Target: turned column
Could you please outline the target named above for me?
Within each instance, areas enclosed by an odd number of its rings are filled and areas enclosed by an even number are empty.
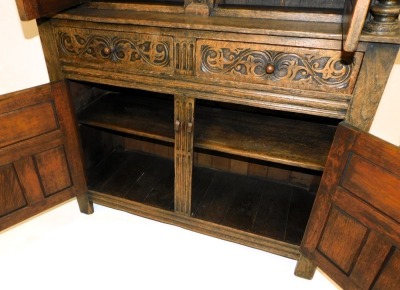
[[[370,33],[388,35],[396,34],[400,31],[400,27],[398,18],[400,13],[400,4],[398,0],[377,0],[370,9],[371,18],[366,24],[363,31]]]

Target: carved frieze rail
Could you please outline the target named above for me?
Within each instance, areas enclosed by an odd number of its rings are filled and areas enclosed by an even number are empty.
[[[127,69],[134,69],[149,70],[157,72],[162,71],[173,71],[173,41],[172,37],[155,36],[144,34],[118,34],[93,31],[71,29],[67,31],[58,31],[58,37],[59,51],[62,57],[66,60],[79,58],[84,62],[113,66],[118,65],[123,66]]]
[[[212,41],[205,43],[198,43],[198,48],[200,52],[200,64],[198,70],[198,74],[204,77],[211,77],[217,75],[222,78],[240,81],[253,82],[281,86],[308,88],[318,90],[332,90],[330,89],[350,90],[353,83],[353,79],[358,70],[362,56],[357,53],[349,57],[345,57],[338,51],[325,51],[301,49],[289,50],[282,47],[277,47],[261,45],[227,43]]]

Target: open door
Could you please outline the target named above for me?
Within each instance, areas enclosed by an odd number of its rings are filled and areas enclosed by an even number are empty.
[[[352,52],[356,51],[361,34],[371,2],[371,0],[345,0],[345,5],[343,15],[343,50],[348,52]]]
[[[338,129],[329,156],[306,231],[301,247],[302,254],[345,289],[380,289],[389,290],[399,289],[400,284],[400,149],[367,133],[362,132],[349,125],[342,123]]]
[[[93,211],[92,205],[88,200],[86,194],[87,190],[81,156],[81,151],[74,114],[65,82],[58,82],[0,96],[0,231],[69,199],[76,195],[82,212],[89,213]]]

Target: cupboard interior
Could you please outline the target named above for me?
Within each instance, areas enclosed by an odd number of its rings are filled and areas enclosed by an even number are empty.
[[[204,100],[196,100],[194,115],[194,138],[193,171],[191,201],[191,217],[235,229],[293,244],[299,245],[305,229],[325,162],[338,120],[309,116]],[[89,191],[96,192],[169,211],[174,212],[174,96],[136,90],[103,87],[94,89],[78,89],[73,92],[86,167]]]

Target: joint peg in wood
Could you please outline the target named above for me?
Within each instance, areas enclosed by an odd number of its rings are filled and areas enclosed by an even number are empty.
[[[267,74],[271,74],[275,71],[275,67],[274,64],[269,63],[266,67],[265,71],[266,71]]]
[[[179,131],[181,123],[179,120],[176,120],[174,126],[175,131]]]
[[[111,48],[106,46],[106,48],[105,46],[102,50],[102,54],[106,56],[108,56],[112,53],[112,49]]]
[[[188,122],[187,127],[187,131],[190,135],[192,133],[193,129],[193,123],[192,122]]]

